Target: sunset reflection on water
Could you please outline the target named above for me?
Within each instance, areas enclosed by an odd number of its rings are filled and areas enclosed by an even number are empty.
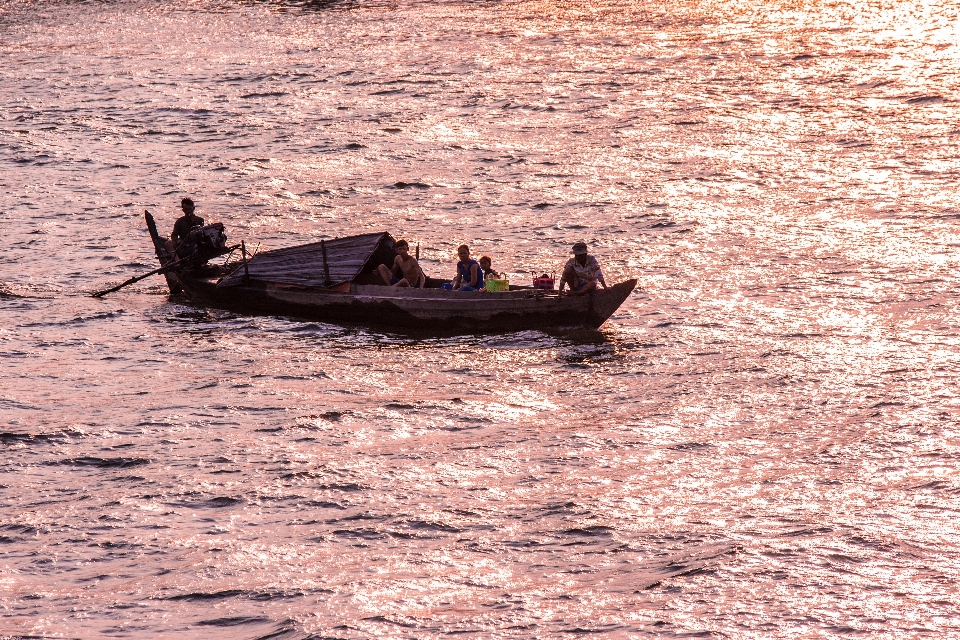
[[[958,635],[957,389],[959,8],[932,2],[469,3],[123,3],[8,3],[0,7],[0,96],[0,225],[0,421],[2,425],[0,636],[133,637],[514,637],[695,635],[737,637]],[[141,213],[149,208],[168,233],[183,195],[195,197],[206,220],[223,221],[230,239],[263,249],[381,229],[412,241],[429,275],[452,277],[456,246],[465,242],[517,282],[561,270],[573,241],[586,240],[610,282],[638,276],[641,286],[600,331],[413,334],[198,308],[149,279],[99,301],[85,294],[155,267]]]

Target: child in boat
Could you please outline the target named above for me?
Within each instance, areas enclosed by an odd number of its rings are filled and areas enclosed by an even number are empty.
[[[480,257],[478,261],[480,267],[483,271],[485,278],[490,277],[491,273],[494,278],[498,279],[502,276],[492,269],[492,262],[490,256],[485,255]]]
[[[469,247],[465,244],[458,247],[458,255],[460,259],[457,265],[457,274],[451,283],[443,287],[463,291],[476,291],[484,287],[484,273],[478,262],[471,259],[470,254]]]
[[[378,265],[378,271],[385,284],[397,287],[407,287],[424,288],[426,279],[415,257],[409,256],[409,243],[404,240],[398,240],[394,246],[397,253],[392,270],[385,264]]]
[[[573,244],[572,251],[574,255],[566,264],[559,285],[559,291],[562,296],[565,283],[570,285],[570,295],[583,295],[596,291],[598,282],[606,289],[606,285],[600,267],[596,258],[588,254],[587,244],[581,241]]]

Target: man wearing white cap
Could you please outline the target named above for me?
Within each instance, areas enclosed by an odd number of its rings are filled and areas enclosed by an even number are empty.
[[[584,241],[573,244],[572,251],[574,255],[566,264],[559,285],[559,292],[563,294],[565,283],[570,285],[570,295],[582,295],[596,291],[598,281],[606,289],[606,285],[600,267],[596,258],[588,254],[588,249]]]

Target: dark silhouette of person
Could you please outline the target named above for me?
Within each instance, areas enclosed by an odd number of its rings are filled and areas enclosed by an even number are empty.
[[[181,207],[184,215],[177,220],[174,226],[171,238],[175,245],[179,245],[187,236],[192,228],[199,226],[203,226],[204,220],[195,214],[195,205],[191,198],[183,198],[181,202]]]
[[[192,254],[196,248],[195,244],[186,242],[188,236],[192,228],[204,225],[204,220],[195,214],[195,204],[191,198],[182,198],[181,207],[184,215],[176,221],[171,235],[171,239],[165,243],[167,251],[171,258],[176,259],[187,256]]]

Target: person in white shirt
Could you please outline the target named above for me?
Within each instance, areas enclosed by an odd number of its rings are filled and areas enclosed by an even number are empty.
[[[596,291],[598,283],[607,289],[598,260],[593,256],[589,255],[587,245],[581,241],[573,244],[572,251],[574,255],[566,264],[559,285],[559,293],[563,294],[565,285],[569,285],[570,289],[569,295],[583,295]]]

